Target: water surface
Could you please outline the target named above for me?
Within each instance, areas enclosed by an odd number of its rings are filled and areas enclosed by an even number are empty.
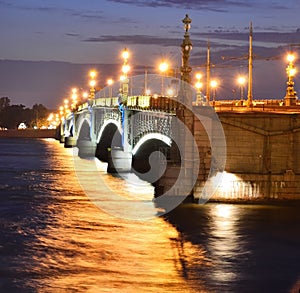
[[[82,189],[77,179],[72,152],[54,140],[6,139],[2,138],[0,145],[0,292],[261,292],[298,292],[300,285],[300,210],[299,205],[273,205],[269,206],[216,204],[197,205],[193,204],[181,206],[164,217],[157,217],[150,220],[136,221],[115,217],[95,205]],[[99,176],[104,176],[112,188],[125,190],[130,194],[135,192],[134,187],[118,178],[112,177],[102,172]],[[157,211],[151,200],[151,189],[147,188],[143,198],[153,210],[154,215]],[[103,194],[106,203],[118,208],[115,201]],[[126,208],[129,213],[133,213],[132,206],[129,202]]]

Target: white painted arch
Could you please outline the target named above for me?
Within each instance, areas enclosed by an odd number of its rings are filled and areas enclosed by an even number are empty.
[[[140,147],[147,141],[149,140],[156,139],[162,141],[168,145],[169,146],[171,146],[172,142],[172,140],[167,136],[163,134],[159,133],[151,133],[144,135],[138,142],[135,146],[132,151],[132,155],[135,155]]]
[[[85,121],[87,122],[90,128],[91,128],[91,123],[90,119],[89,119],[85,117],[86,118],[81,119],[83,118],[79,119],[78,124],[78,129],[76,131],[76,138],[77,140],[81,131],[82,126]]]
[[[113,119],[107,119],[109,120],[105,120],[105,121],[101,128],[100,129],[99,133],[97,135],[97,144],[99,143],[103,133],[106,127],[110,124],[114,124],[116,126],[120,133],[122,133],[122,129],[120,123],[117,121]]]

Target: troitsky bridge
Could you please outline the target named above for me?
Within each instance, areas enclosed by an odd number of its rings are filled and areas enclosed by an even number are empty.
[[[152,183],[155,189],[155,197],[165,194],[177,196],[190,196],[205,200],[209,198],[235,200],[278,199],[300,199],[300,108],[294,88],[292,59],[288,67],[288,76],[286,96],[282,101],[271,100],[259,101],[252,99],[252,27],[250,31],[248,91],[247,100],[229,101],[212,101],[209,94],[203,96],[201,92],[190,85],[190,75],[189,56],[192,44],[189,36],[190,20],[187,15],[183,20],[185,27],[185,35],[181,45],[182,55],[181,79],[154,75],[147,76],[147,82],[151,83],[152,88],[171,84],[176,86],[176,93],[171,96],[157,95],[134,95],[133,88],[138,92],[143,92],[145,76],[138,76],[129,79],[127,75],[128,56],[124,55],[124,76],[118,96],[105,96],[103,90],[96,93],[92,86],[89,100],[79,106],[65,118],[58,129],[61,142],[67,147],[78,146],[78,154],[82,157],[96,156],[101,160],[108,163],[108,172],[135,172],[139,177]]]

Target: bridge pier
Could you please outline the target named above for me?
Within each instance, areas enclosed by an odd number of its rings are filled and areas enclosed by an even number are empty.
[[[132,153],[130,152],[125,152],[124,150],[120,149],[111,149],[108,154],[108,163],[107,172],[110,173],[116,173],[129,172],[131,171],[132,163]]]
[[[81,140],[77,141],[78,152],[78,156],[83,158],[86,157],[94,157],[96,152],[97,145],[96,142],[95,142],[88,140]]]
[[[66,148],[71,148],[76,146],[77,144],[77,139],[75,137],[69,136],[70,137],[65,137],[64,146]]]

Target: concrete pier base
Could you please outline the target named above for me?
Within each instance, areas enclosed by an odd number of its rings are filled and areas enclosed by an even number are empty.
[[[108,163],[107,172],[110,173],[116,173],[129,172],[131,171],[132,161],[132,154],[128,152],[124,152],[123,150],[119,149],[113,149],[109,152],[108,157]]]
[[[77,145],[77,141],[76,138],[72,137],[65,137],[64,146],[66,148],[71,148],[76,146]]]
[[[62,135],[60,135],[59,139],[60,143],[64,143],[65,141],[65,137]]]
[[[93,157],[95,156],[97,144],[94,142],[87,140],[79,140],[76,145],[78,148],[78,156],[83,158],[86,157]]]

